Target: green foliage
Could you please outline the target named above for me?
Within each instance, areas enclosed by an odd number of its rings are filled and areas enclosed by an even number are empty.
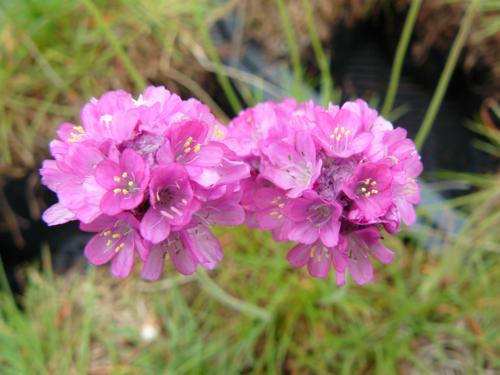
[[[199,279],[176,276],[172,268],[168,268],[165,279],[157,283],[147,283],[135,277],[124,281],[111,279],[106,270],[56,277],[48,270],[43,273],[33,270],[29,272],[26,294],[20,301],[24,310],[19,309],[9,292],[0,292],[0,374],[63,374],[82,373],[154,374],[163,373],[186,374],[292,373],[309,374],[360,374],[365,373],[398,374],[407,368],[427,374],[458,365],[474,373],[482,373],[485,366],[492,368],[500,365],[494,351],[499,344],[500,327],[497,319],[500,267],[497,251],[499,240],[491,229],[500,224],[499,212],[483,212],[483,216],[458,238],[440,249],[454,257],[438,257],[394,237],[388,245],[397,252],[397,261],[390,266],[377,269],[377,281],[369,286],[359,287],[351,283],[339,290],[332,280],[313,280],[302,270],[294,270],[284,261],[287,245],[277,244],[267,234],[242,228],[218,230],[226,251],[224,266],[220,272]],[[241,303],[254,305],[271,318],[263,320],[251,310],[241,309]],[[148,325],[159,332],[150,343],[141,336]],[[212,298],[224,288],[225,297]],[[226,303],[228,294],[237,304]],[[213,280],[218,284],[213,291]]]

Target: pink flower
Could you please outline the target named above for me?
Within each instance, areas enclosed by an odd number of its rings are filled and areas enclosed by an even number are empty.
[[[294,199],[289,206],[289,215],[293,223],[288,233],[288,238],[294,241],[298,241],[305,244],[310,244],[315,243],[319,238],[326,247],[334,247],[338,242],[340,226],[340,216],[342,212],[342,207],[338,204],[334,202],[326,202],[318,197],[316,193],[312,191],[302,198]]]
[[[373,268],[370,259],[370,255],[376,258],[384,264],[388,264],[392,262],[394,258],[394,253],[381,244],[379,240],[383,238],[375,227],[369,227],[367,228],[354,231],[347,235],[348,241],[348,269],[353,278],[358,284],[362,285],[371,281],[373,277]]]
[[[160,277],[164,267],[164,258],[168,255],[178,272],[185,275],[190,275],[194,273],[198,265],[208,269],[213,269],[222,260],[223,256],[222,250],[218,241],[211,232],[208,227],[200,224],[193,224],[195,225],[179,232],[174,232],[164,241],[153,246],[145,261],[144,265],[141,272],[141,277],[148,280],[156,280]]]
[[[181,227],[190,222],[193,212],[199,208],[199,202],[194,197],[193,191],[186,170],[180,165],[176,164],[160,165],[153,170],[149,190],[150,206],[143,218],[140,226],[142,236],[147,240],[155,244],[165,240],[168,236],[172,226],[177,227]]]
[[[373,138],[373,135],[364,129],[361,116],[356,107],[351,103],[347,103],[334,114],[323,111],[317,111],[317,126],[313,131],[316,140],[328,156],[344,158],[357,154],[365,150]]]
[[[297,132],[289,143],[285,141],[281,141],[273,142],[265,146],[262,150],[263,159],[260,166],[260,174],[278,187],[287,191],[287,195],[292,198],[300,196],[305,190],[310,189],[320,174],[321,170],[322,161],[316,159],[316,152],[314,143],[310,135],[305,132]]]
[[[109,139],[119,143],[131,138],[138,123],[139,117],[139,111],[135,108],[133,100],[130,94],[121,90],[105,93],[100,99],[92,99],[89,103],[85,105],[82,111],[81,116],[84,132],[89,134],[89,137],[98,141]]]
[[[359,165],[348,182],[344,186],[343,191],[354,203],[354,207],[349,213],[349,219],[362,223],[367,223],[385,214],[392,203],[392,174],[388,165],[380,163],[366,163]]]
[[[345,239],[342,238],[337,247],[326,247],[319,241],[312,244],[299,244],[292,248],[288,253],[287,258],[291,265],[297,268],[301,268],[307,265],[308,272],[311,276],[319,278],[326,278],[332,268],[334,268],[338,285],[343,285],[345,281],[345,277],[344,275],[347,263],[343,256],[347,244]]]
[[[149,181],[149,167],[142,157],[132,150],[127,149],[121,154],[119,164],[109,160],[104,160],[97,165],[96,174],[96,179],[99,184],[107,190],[102,199],[100,205],[103,212],[108,215],[115,215],[125,210],[130,210],[136,207],[143,201],[144,193]]]
[[[99,232],[87,244],[84,251],[85,255],[90,262],[95,265],[102,265],[111,261],[111,273],[116,277],[125,278],[129,276],[134,263],[135,253],[139,255],[142,260],[146,258],[147,250],[138,231],[139,223],[131,214],[123,214],[117,217],[110,217],[102,216],[95,221],[89,224],[82,224],[81,229],[86,231]]]

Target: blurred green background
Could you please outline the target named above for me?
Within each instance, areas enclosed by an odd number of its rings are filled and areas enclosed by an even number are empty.
[[[54,252],[42,241],[42,256],[15,268],[14,277],[23,294],[11,293],[6,272],[0,272],[0,374],[398,374],[500,374],[499,348],[500,270],[500,177],[492,163],[484,174],[461,170],[436,173],[432,178],[443,186],[461,183],[467,191],[419,206],[420,224],[384,242],[398,254],[393,265],[377,268],[375,283],[362,287],[350,283],[339,290],[332,280],[316,280],[289,266],[284,257],[289,244],[276,244],[267,233],[242,228],[216,229],[226,254],[218,270],[189,277],[178,276],[169,265],[163,280],[151,284],[132,277],[126,280],[113,280],[105,269],[84,268],[81,261],[62,274],[53,270]],[[401,18],[387,87],[368,98],[387,117],[396,120],[408,109],[394,105],[406,63],[439,49],[443,56],[419,128],[414,131],[419,148],[430,137],[454,72],[488,68],[488,77],[476,91],[482,103],[464,125],[478,133],[467,140],[496,163],[500,154],[498,91],[500,20],[500,2],[491,0],[389,1],[251,0],[243,1],[189,0],[100,1],[92,0],[2,0],[0,10],[0,232],[17,246],[1,245],[4,264],[9,252],[21,252],[30,235],[27,219],[21,218],[3,187],[19,178],[30,186],[24,193],[29,220],[36,220],[46,204],[38,185],[36,168],[47,154],[47,145],[61,121],[78,121],[80,108],[91,97],[119,87],[138,94],[147,84],[161,84],[185,97],[194,96],[207,103],[224,123],[243,106],[252,105],[271,94],[307,100],[311,96],[324,103],[346,97],[345,88],[337,84],[329,47],[338,25],[347,29],[380,16]],[[247,72],[230,62],[247,48],[247,38],[257,44],[269,63],[289,67],[289,77],[273,84],[257,71]],[[436,214],[445,212],[464,219],[458,231],[447,231],[435,223]],[[230,44],[216,31],[219,21],[234,22]],[[236,12],[245,22],[230,21]],[[419,42],[413,50],[408,47],[415,39]]]

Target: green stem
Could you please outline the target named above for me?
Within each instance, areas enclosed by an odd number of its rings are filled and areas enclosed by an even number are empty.
[[[321,42],[314,24],[314,19],[313,12],[311,7],[310,0],[302,0],[302,6],[305,12],[305,18],[316,60],[317,60],[320,71],[321,79],[321,96],[323,101],[322,105],[326,105],[331,100],[336,101],[340,98],[337,98],[334,92],[334,86],[327,57],[326,56],[322,47]]]
[[[404,63],[404,59],[414,27],[422,2],[422,0],[413,0],[407,15],[403,29],[394,58],[387,92],[381,113],[385,118],[390,113],[393,107],[401,75],[402,68]]]
[[[292,26],[286,6],[283,0],[276,0],[277,5],[287,41],[291,59],[294,81],[294,90],[293,88],[294,95],[297,100],[302,100],[302,94],[301,85],[303,81],[302,78],[302,69],[301,65],[299,47]]]
[[[205,49],[215,68],[216,77],[232,109],[235,113],[239,113],[243,108],[241,103],[225,71],[220,57],[213,43],[209,30],[209,26],[200,13],[198,21],[200,34],[203,40]]]
[[[204,269],[199,268],[196,274],[199,284],[203,290],[220,302],[244,314],[261,320],[267,322],[271,321],[272,315],[267,311],[259,307],[244,301],[238,299],[230,295],[226,292],[210,278]]]
[[[101,12],[93,2],[92,0],[81,0],[90,13],[95,17],[97,24],[115,53],[122,63],[136,86],[141,91],[145,89],[146,83],[127,55],[123,47],[113,32],[108,26]]]
[[[480,1],[481,0],[472,0],[463,19],[457,36],[454,42],[437,86],[421,126],[417,134],[415,142],[416,144],[417,150],[421,150],[422,147],[431,129],[440,107],[448,86],[450,79],[458,61],[459,56],[471,28],[475,13]]]

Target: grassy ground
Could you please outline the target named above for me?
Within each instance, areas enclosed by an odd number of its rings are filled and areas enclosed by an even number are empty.
[[[329,374],[491,374],[500,371],[499,351],[500,268],[499,247],[500,203],[498,176],[453,175],[478,187],[475,194],[446,203],[460,208],[468,217],[457,238],[442,237],[429,248],[426,240],[435,234],[430,226],[422,225],[419,237],[406,232],[385,241],[398,255],[390,267],[377,268],[377,281],[362,288],[351,283],[339,290],[332,280],[313,280],[302,270],[292,270],[285,260],[287,244],[275,244],[267,234],[242,228],[217,229],[227,255],[217,272],[201,273],[192,278],[180,277],[170,267],[163,281],[149,284],[134,277],[124,281],[112,279],[105,270],[79,269],[64,275],[53,275],[47,253],[43,268],[28,267],[26,294],[16,299],[8,292],[2,276],[0,292],[0,374]],[[209,101],[205,88],[199,87],[207,73],[200,67],[186,71],[186,61],[196,61],[195,54],[216,60],[205,33],[200,32],[200,16],[206,22],[225,12],[226,8],[212,8],[209,0],[120,1],[108,6],[106,2],[83,0],[33,2],[8,0],[0,3],[0,87],[0,144],[8,146],[0,148],[0,173],[16,175],[37,165],[58,122],[77,118],[79,107],[91,96],[119,86],[137,92],[145,81],[168,84]],[[335,94],[326,59],[306,10],[305,14],[321,72],[323,100]],[[299,81],[303,72],[294,44],[294,32],[282,0],[277,3],[292,55],[293,76]],[[398,75],[412,28],[410,18],[395,64],[389,98],[397,89]],[[230,103],[237,99],[218,68],[219,79]],[[421,218],[444,207],[420,207]],[[439,109],[439,95],[435,96],[434,107]],[[434,114],[431,110],[427,121],[431,126]],[[484,147],[498,153],[498,145]],[[392,104],[384,105],[385,112],[390,113]]]
[[[447,244],[448,256],[435,256],[395,237],[386,242],[397,252],[397,259],[391,266],[377,269],[377,281],[365,288],[350,284],[339,290],[332,280],[312,280],[304,271],[291,269],[284,259],[286,246],[275,244],[266,234],[241,228],[218,231],[227,253],[224,261],[217,273],[201,274],[193,278],[179,277],[172,271],[159,283],[147,283],[133,277],[126,281],[112,280],[106,270],[91,269],[83,273],[74,272],[63,277],[31,270],[26,294],[22,300],[24,311],[19,310],[11,296],[3,291],[0,295],[0,368],[2,374],[235,374],[243,373],[260,374],[368,374],[492,374],[500,369],[498,354],[500,327],[498,323],[500,266],[498,254],[498,239],[493,233],[500,223],[498,212],[485,212],[489,222],[464,234],[459,241]]]

